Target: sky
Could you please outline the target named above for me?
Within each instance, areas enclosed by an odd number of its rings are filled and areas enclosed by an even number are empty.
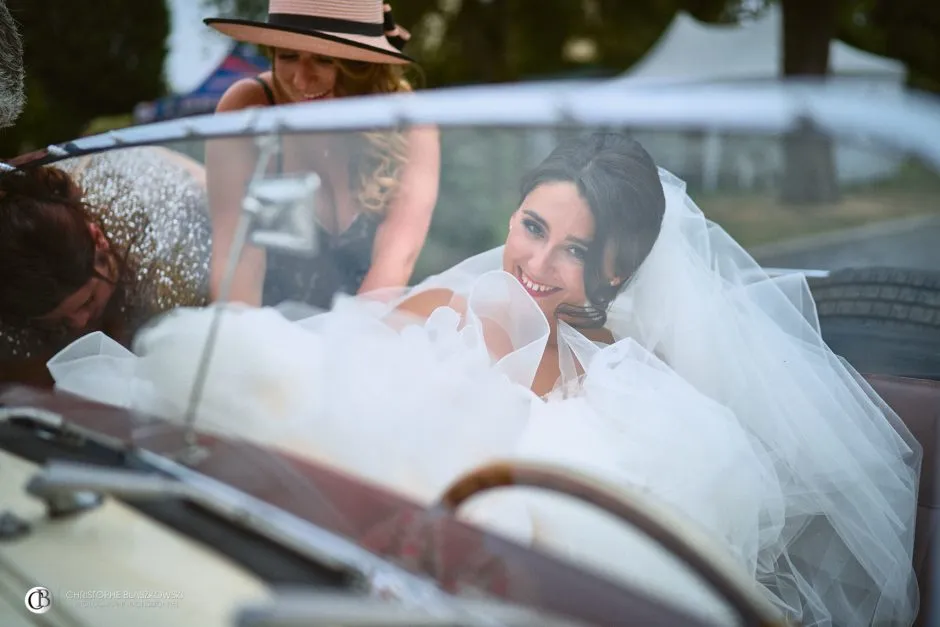
[[[232,41],[204,25],[201,19],[215,15],[215,11],[203,8],[201,0],[168,0],[171,13],[171,31],[165,69],[168,85],[173,93],[186,93],[199,85],[224,57]]]

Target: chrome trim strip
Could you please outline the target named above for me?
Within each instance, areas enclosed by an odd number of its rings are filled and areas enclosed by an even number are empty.
[[[588,81],[581,83],[546,83],[443,88],[404,94],[393,94],[278,106],[191,117],[114,130],[68,143],[68,152],[73,156],[117,147],[171,142],[184,139],[233,137],[278,132],[352,131],[380,127],[389,128],[428,123],[442,127],[515,127],[614,126],[670,129],[693,128],[732,132],[784,133],[808,121],[827,133],[849,139],[864,136],[903,151],[913,152],[940,168],[940,99],[920,93],[870,94],[849,85],[778,82],[766,84],[709,84],[625,85],[612,81]],[[45,157],[38,162],[49,163],[56,159]]]
[[[281,509],[157,454],[142,450],[137,453],[147,463],[187,484],[200,504],[233,523],[239,525],[328,567],[363,577],[362,585],[367,588],[375,578],[393,577],[414,595],[450,597],[428,579],[419,577],[367,551],[352,541],[326,530]]]
[[[827,278],[830,274],[830,270],[804,269],[776,268],[768,268],[762,268],[771,278],[791,274],[801,274],[809,278]]]
[[[50,428],[61,429],[64,423],[64,419],[59,413],[30,406],[0,406],[0,422],[4,422],[16,418],[27,418],[35,420]]]
[[[346,593],[330,593],[299,590],[277,594],[270,602],[247,605],[238,610],[233,621],[234,627],[328,627],[340,625],[348,627],[452,627],[458,625],[469,627],[514,627],[538,625],[542,627],[584,627],[585,622],[548,614],[543,611],[495,600],[455,598],[447,605],[432,603],[400,603],[383,599],[372,599]]]

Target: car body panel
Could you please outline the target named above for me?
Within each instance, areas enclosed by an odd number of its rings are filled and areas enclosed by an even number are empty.
[[[281,462],[286,462],[320,492],[322,498],[296,499],[296,493],[274,477],[245,473],[246,443],[228,447],[224,441],[202,435],[199,439],[209,453],[193,469],[329,531],[351,539],[372,552],[416,574],[427,577],[448,592],[473,595],[487,595],[602,625],[615,616],[629,617],[642,625],[695,625],[699,622],[642,594],[543,553],[526,548],[463,523],[440,512],[430,512],[390,492],[322,466],[279,453],[251,452],[253,463],[258,463],[260,454],[274,455]],[[58,413],[73,426],[114,439],[114,443],[131,442],[129,425],[141,422],[124,410],[103,406],[62,393],[12,386],[0,390],[0,404],[9,407],[35,407]],[[133,440],[137,446],[165,454],[181,450],[183,430],[166,430],[158,441]]]
[[[14,579],[20,582],[19,615],[25,613],[24,595],[31,586],[44,586],[53,593],[53,605],[49,612],[54,615],[66,615],[72,623],[105,627],[178,625],[206,627],[228,625],[234,610],[243,603],[271,598],[268,586],[220,553],[211,550],[150,519],[115,499],[106,498],[99,507],[61,519],[48,519],[43,502],[27,495],[23,487],[41,467],[5,452],[0,452],[3,480],[0,484],[0,500],[6,509],[30,524],[31,530],[23,538],[0,543],[0,568],[7,571],[7,580]],[[6,626],[17,620],[13,617],[0,621]]]

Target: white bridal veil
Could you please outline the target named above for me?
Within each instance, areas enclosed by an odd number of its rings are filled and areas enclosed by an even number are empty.
[[[922,450],[898,416],[874,392],[863,378],[824,344],[806,279],[798,273],[771,278],[725,230],[707,219],[686,192],[685,182],[660,168],[666,203],[662,229],[651,253],[609,309],[607,326],[617,341],[633,341],[657,356],[699,391],[730,410],[753,440],[765,467],[772,469],[780,490],[765,500],[756,530],[739,530],[736,539],[750,538],[756,545],[735,547],[756,578],[790,617],[805,624],[863,625],[911,623],[918,608],[918,593],[912,565],[913,534]],[[478,303],[512,300],[509,295],[481,294],[480,276],[501,269],[501,248],[471,258],[416,288],[448,287],[458,293],[471,293]],[[586,366],[603,350],[563,323],[559,338],[563,378],[576,379],[575,358]],[[530,376],[543,348],[516,325],[505,325],[513,338],[515,362],[501,365],[511,374]],[[673,434],[660,433],[679,445],[688,437],[680,423]],[[715,445],[713,438],[701,441],[702,448]]]
[[[703,393],[727,407],[762,446],[781,486],[783,509],[765,510],[760,525],[755,577],[802,623],[844,625],[909,624],[915,616],[919,599],[911,561],[921,448],[899,418],[871,389],[852,367],[831,352],[822,340],[811,295],[802,274],[772,278],[721,228],[707,220],[686,192],[684,182],[661,169],[667,205],[662,232],[649,258],[610,310],[609,327],[616,339],[631,337],[663,358],[668,365]]]

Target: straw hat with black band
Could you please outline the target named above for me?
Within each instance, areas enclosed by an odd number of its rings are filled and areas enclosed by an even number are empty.
[[[203,21],[216,30],[239,41],[276,48],[308,52],[334,58],[386,64],[407,64],[415,61],[400,51],[409,34],[397,26],[398,35],[386,35],[397,30],[389,11],[383,11],[383,0],[269,0],[268,16],[265,22],[227,18],[208,18]]]

